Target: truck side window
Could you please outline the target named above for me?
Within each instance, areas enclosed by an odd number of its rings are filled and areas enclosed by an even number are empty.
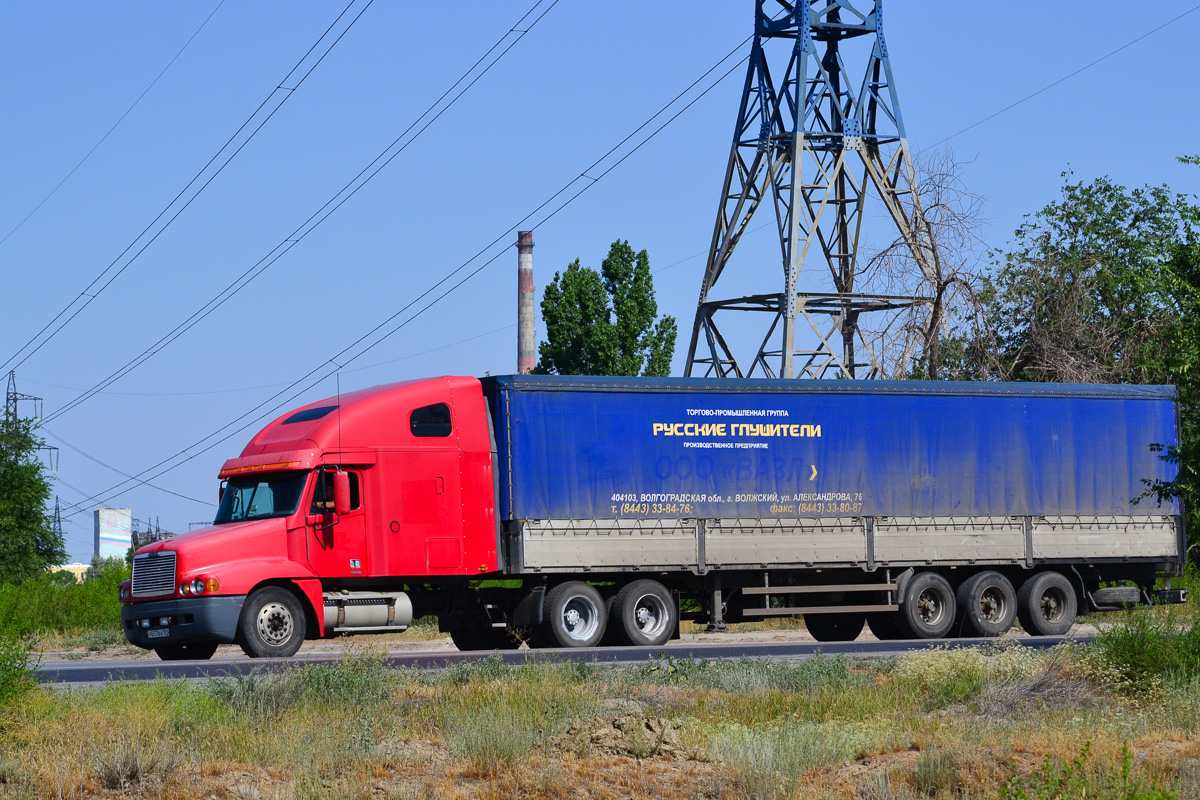
[[[410,419],[410,426],[412,434],[417,437],[447,437],[451,435],[452,427],[450,409],[444,402],[418,408],[411,412]]]
[[[331,471],[321,470],[318,474],[312,497],[309,514],[317,514],[332,513],[334,509],[334,491]],[[350,487],[351,510],[357,510],[361,505],[360,479],[358,472],[348,471]]]

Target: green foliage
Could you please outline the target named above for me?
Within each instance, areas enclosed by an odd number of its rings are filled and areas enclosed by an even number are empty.
[[[0,418],[0,583],[16,583],[43,573],[47,567],[61,563],[67,558],[62,539],[54,533],[46,509],[51,487],[45,473],[45,467],[38,458],[38,449],[44,442],[35,434],[33,420]]]
[[[726,726],[716,735],[712,746],[715,753],[733,768],[744,788],[754,797],[765,800],[795,796],[799,782],[808,770],[854,760],[861,751],[871,746],[873,738],[858,726],[845,723],[793,723],[759,730],[735,724]]]
[[[64,582],[57,576],[45,573],[16,585],[0,585],[0,636],[25,637],[51,633],[68,634],[90,630],[120,630],[120,608],[116,595],[120,583],[129,577],[129,569],[122,566],[81,582]]]
[[[316,664],[290,668],[277,672],[267,672],[258,667],[249,673],[210,679],[206,686],[207,692],[236,715],[251,722],[274,719],[295,708],[327,705],[337,708],[367,708],[383,703],[388,697],[394,676],[380,650],[368,649],[363,651],[350,651],[339,661],[328,664]]]
[[[541,307],[548,338],[539,345],[539,363],[534,371],[540,374],[581,375],[668,376],[678,328],[673,317],[659,318],[647,251],[634,252],[626,240],[612,243],[599,272],[582,266],[577,258],[564,273],[557,273],[544,291]]]
[[[1088,770],[1090,755],[1090,743],[1071,762],[1065,762],[1047,757],[1040,768],[1025,776],[1013,775],[1000,790],[1001,800],[1107,800],[1174,800],[1176,792],[1155,782],[1142,779],[1134,774],[1132,755],[1127,745],[1122,748],[1121,767],[1115,772],[1098,775]]]
[[[1153,614],[1143,610],[1126,612],[1120,623],[1102,629],[1096,641],[1097,652],[1102,664],[1115,671],[1126,687],[1136,692],[1155,689],[1166,679],[1187,681],[1200,676],[1200,619],[1193,617],[1185,624],[1174,614]]]
[[[30,661],[28,650],[15,638],[5,637],[0,639],[0,708],[36,686],[36,679]]]
[[[621,679],[630,685],[661,684],[717,689],[742,694],[760,693],[774,690],[786,692],[810,693],[822,690],[844,690],[861,685],[869,679],[852,671],[849,663],[843,656],[829,657],[818,653],[807,660],[796,662],[775,662],[759,659],[742,658],[736,661],[681,658],[663,654],[621,673]]]
[[[957,788],[959,781],[959,762],[955,753],[944,748],[931,747],[922,752],[917,762],[913,777],[918,789],[925,794],[931,796],[950,793]]]

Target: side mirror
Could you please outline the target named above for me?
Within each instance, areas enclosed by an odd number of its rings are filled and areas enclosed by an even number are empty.
[[[222,481],[219,487],[218,502],[218,506],[223,501],[223,497],[227,486],[227,481]]]
[[[350,478],[349,473],[340,470],[332,474],[334,490],[334,511],[339,515],[343,515],[351,511],[351,503]]]

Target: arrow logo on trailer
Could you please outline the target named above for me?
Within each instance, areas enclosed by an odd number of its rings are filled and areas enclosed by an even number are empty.
[[[812,474],[809,480],[814,482],[818,473],[815,463],[812,467]]]

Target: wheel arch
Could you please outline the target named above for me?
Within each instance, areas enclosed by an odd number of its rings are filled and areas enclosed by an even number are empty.
[[[307,640],[323,638],[323,603],[315,603],[324,596],[319,581],[312,579],[295,580],[282,578],[271,578],[259,582],[252,587],[246,596],[248,598],[261,589],[269,587],[283,588],[295,597],[304,613],[306,629],[305,638]],[[246,607],[244,603],[241,616],[246,615]],[[239,639],[241,627],[239,623]]]

